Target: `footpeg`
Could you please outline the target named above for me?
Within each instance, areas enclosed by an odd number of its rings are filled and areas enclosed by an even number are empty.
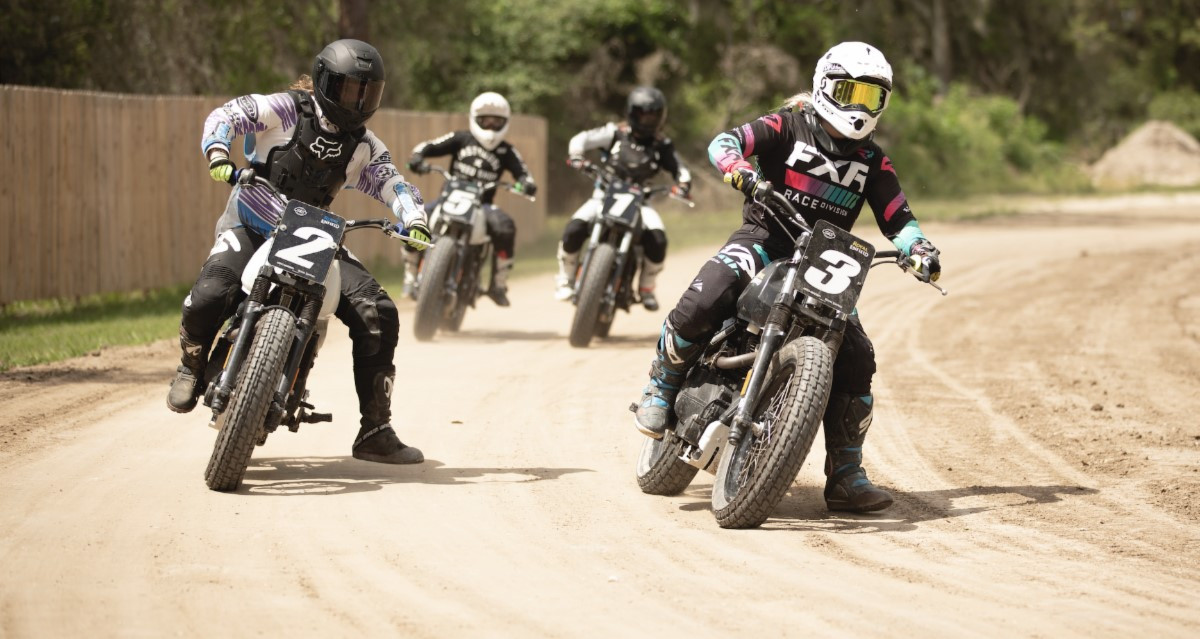
[[[299,421],[306,423],[310,423],[331,422],[333,418],[331,413],[320,413],[314,412],[312,413],[303,413]]]
[[[636,403],[631,403],[627,409],[631,412],[637,413],[636,412],[638,408],[638,404],[635,402]]]

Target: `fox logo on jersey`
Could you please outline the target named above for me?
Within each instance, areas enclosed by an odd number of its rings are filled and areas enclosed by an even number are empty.
[[[342,144],[328,140],[322,137],[318,136],[318,138],[309,145],[309,149],[317,156],[317,158],[323,160],[340,156],[342,151]]]

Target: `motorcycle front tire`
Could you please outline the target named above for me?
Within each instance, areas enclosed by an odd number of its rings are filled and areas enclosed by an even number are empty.
[[[783,346],[777,354],[767,374],[767,380],[751,414],[754,421],[769,422],[760,437],[747,431],[736,446],[726,446],[717,470],[712,493],[712,506],[715,517],[722,528],[754,528],[764,522],[782,499],[794,481],[819,429],[829,394],[833,367],[833,355],[828,347],[816,337],[804,336]]]
[[[286,309],[274,308],[267,311],[259,318],[249,353],[242,367],[229,404],[218,420],[219,431],[205,475],[206,486],[215,491],[228,492],[237,490],[244,476],[254,447],[263,434],[264,422],[288,355],[295,329],[295,317]]]

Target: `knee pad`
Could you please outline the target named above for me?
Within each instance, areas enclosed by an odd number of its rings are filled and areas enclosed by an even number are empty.
[[[645,258],[652,262],[661,263],[665,260],[667,249],[667,238],[665,232],[661,230],[651,230],[644,233],[641,240]]]
[[[581,248],[587,238],[588,224],[586,221],[579,219],[571,219],[565,226],[562,239],[563,250],[568,253],[577,253]]]

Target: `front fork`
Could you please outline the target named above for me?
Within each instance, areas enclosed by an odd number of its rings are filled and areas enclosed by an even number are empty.
[[[794,285],[799,269],[801,251],[797,250],[790,263],[784,282],[768,316],[752,367],[744,385],[741,398],[736,407],[729,437],[731,445],[736,446],[748,428],[756,432],[762,427],[752,421],[752,413],[764,386],[771,361],[783,343],[791,326],[793,315],[792,309],[795,299]]]

